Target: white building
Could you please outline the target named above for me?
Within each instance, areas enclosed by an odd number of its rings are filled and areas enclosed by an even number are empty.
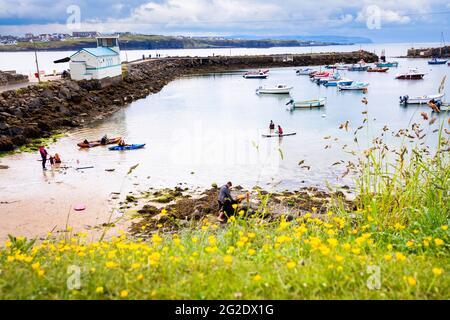
[[[70,57],[70,72],[72,80],[89,80],[96,79],[108,82],[108,80],[114,81],[122,79],[122,71],[119,46],[118,43],[118,36],[101,36],[97,38],[97,48],[83,48]]]

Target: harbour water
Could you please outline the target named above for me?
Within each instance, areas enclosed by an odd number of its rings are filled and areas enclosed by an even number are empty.
[[[428,106],[401,107],[398,102],[399,95],[435,94],[443,77],[450,74],[448,65],[428,66],[426,59],[394,59],[400,63],[399,68],[391,68],[388,73],[340,72],[347,78],[370,83],[368,94],[357,92],[340,92],[334,87],[326,88],[312,83],[307,76],[296,76],[294,68],[272,68],[268,80],[246,80],[240,71],[187,77],[171,82],[160,92],[133,103],[109,118],[82,129],[75,129],[47,148],[50,153],[59,152],[67,169],[51,169],[43,173],[40,166],[38,153],[22,153],[0,158],[0,164],[9,166],[8,170],[0,170],[0,200],[7,202],[20,201],[16,204],[0,205],[0,210],[9,222],[19,211],[25,212],[37,208],[48,213],[47,218],[61,223],[71,205],[81,202],[87,204],[90,209],[86,214],[99,218],[111,200],[111,192],[139,192],[151,188],[185,186],[205,188],[214,183],[221,184],[229,180],[249,188],[258,185],[266,189],[284,190],[314,185],[324,188],[327,183],[338,186],[352,185],[351,176],[342,177],[345,167],[332,165],[339,161],[348,161],[354,158],[344,150],[365,150],[386,124],[393,131],[410,127],[413,122],[425,124],[420,115],[422,111],[430,113]],[[147,143],[144,149],[125,152],[108,151],[104,146],[80,151],[76,145],[79,141],[97,139],[104,135],[124,137],[127,143]],[[297,100],[313,99],[326,96],[327,104],[324,109],[287,111],[286,104],[291,98]],[[261,85],[279,84],[293,85],[292,95],[257,95],[254,90]],[[282,126],[285,132],[297,132],[295,136],[269,139],[261,137],[261,133],[267,133],[270,119]],[[427,73],[424,80],[412,81],[394,80],[395,73],[416,67]],[[389,55],[404,55],[409,45],[384,46]],[[427,134],[424,143],[432,147],[436,141],[435,125],[430,129],[424,125]],[[262,52],[269,53],[302,50],[309,52],[311,48],[275,48]],[[358,143],[354,142],[353,131],[362,124],[365,117],[369,118],[368,126],[358,132]],[[448,128],[448,113],[433,114]],[[17,234],[18,225],[11,222],[2,233],[10,232]],[[354,50],[349,45],[338,48],[326,47],[329,51]],[[36,227],[41,231],[46,225],[35,218]],[[18,59],[30,53],[7,53]],[[135,164],[140,164],[131,175],[127,175],[128,169]],[[349,120],[349,132],[338,127]],[[19,213],[20,218],[30,220],[30,213]],[[47,53],[49,60],[56,59],[59,53]],[[373,45],[372,49],[380,53],[382,46]],[[394,144],[394,138],[389,135],[385,139]],[[360,102],[364,96],[368,99],[367,105]],[[450,92],[447,85],[445,91],[448,98]],[[180,50],[179,55],[189,54]],[[94,167],[82,170],[76,168]]]

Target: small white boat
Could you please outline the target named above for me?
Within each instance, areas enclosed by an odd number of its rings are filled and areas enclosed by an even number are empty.
[[[399,101],[400,104],[404,105],[417,104],[421,105],[422,104],[427,104],[431,101],[435,103],[439,102],[441,105],[443,101],[442,101],[445,95],[444,91],[446,79],[448,77],[444,76],[442,79],[438,89],[438,93],[433,95],[426,95],[409,97],[408,95],[402,96],[400,96]]]
[[[326,97],[321,97],[323,98],[300,101],[295,101],[292,99],[285,105],[289,105],[291,110],[295,109],[310,108],[320,108],[325,106],[327,99]]]
[[[314,71],[312,68],[300,68],[302,69],[297,69],[296,72],[297,75],[310,75],[310,73]]]
[[[260,70],[256,72],[254,71],[250,72],[246,72],[243,76],[244,78],[249,79],[265,79],[267,78],[269,74],[269,70]]]
[[[441,94],[430,95],[426,95],[410,97],[406,95],[407,96],[400,97],[400,104],[404,105],[417,104],[421,105],[422,104],[426,104],[430,101],[433,100],[438,101],[442,101],[442,99],[445,95],[445,93],[441,93]]]
[[[369,83],[357,82],[355,82],[350,85],[338,85],[338,89],[341,90],[363,90],[363,91],[368,89]]]
[[[292,86],[288,86],[284,84],[279,84],[274,87],[264,87],[260,86],[260,87],[256,89],[256,93],[259,94],[289,94],[290,92],[293,88]]]

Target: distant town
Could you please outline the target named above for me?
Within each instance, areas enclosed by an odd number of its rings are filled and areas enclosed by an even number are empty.
[[[94,38],[98,36],[98,32],[92,31],[88,31],[86,32],[82,31],[80,32],[72,32],[72,35],[65,33],[57,33],[47,34],[49,33],[39,34],[27,33],[22,36],[4,35],[0,35],[0,46],[12,46],[16,45],[20,43],[35,42],[65,41],[70,38],[74,39],[79,38]]]

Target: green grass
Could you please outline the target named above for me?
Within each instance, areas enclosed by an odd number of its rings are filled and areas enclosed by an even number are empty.
[[[154,234],[150,241],[124,235],[100,242],[87,241],[86,233],[73,234],[70,226],[62,239],[51,236],[43,242],[33,243],[24,238],[11,238],[0,251],[0,297],[4,299],[440,299],[450,299],[449,255],[450,167],[448,151],[442,151],[447,142],[440,134],[436,152],[428,154],[417,147],[408,148],[408,153],[397,152],[399,161],[389,161],[383,154],[383,145],[376,145],[360,159],[356,177],[358,196],[355,210],[345,211],[339,203],[326,214],[317,217],[314,210],[287,223],[283,218],[269,223],[259,218],[267,210],[263,206],[255,216],[246,218],[239,211],[224,228],[206,220],[194,227],[183,229],[177,234]],[[77,273],[80,280],[79,287],[70,286],[77,283]]]

